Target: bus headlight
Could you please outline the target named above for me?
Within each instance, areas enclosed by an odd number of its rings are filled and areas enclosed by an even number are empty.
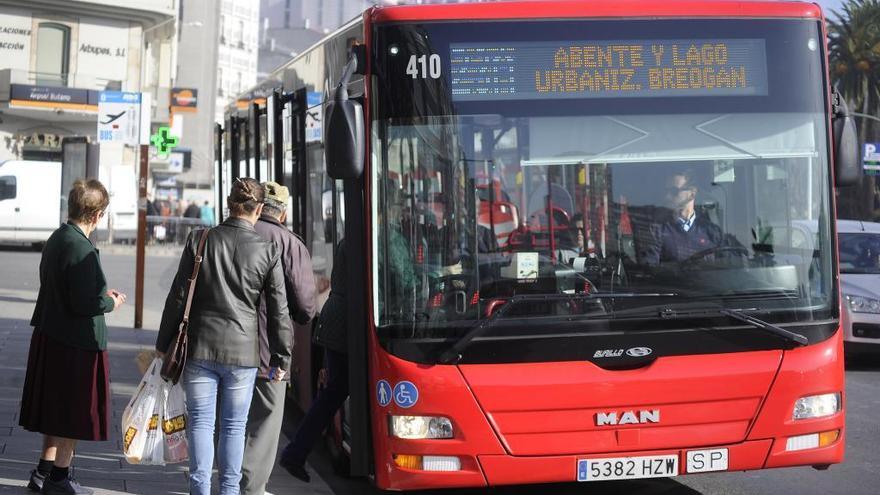
[[[850,310],[857,313],[872,313],[876,314],[880,313],[880,300],[877,299],[859,296],[845,295]]]
[[[393,436],[404,439],[440,439],[453,438],[453,429],[451,421],[447,417],[424,416],[390,416],[390,420],[391,432]]]
[[[810,396],[804,397],[797,400],[793,412],[793,419],[797,420],[815,418],[833,415],[841,410],[841,393],[834,393]]]

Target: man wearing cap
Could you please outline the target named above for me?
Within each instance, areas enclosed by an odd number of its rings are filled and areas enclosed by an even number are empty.
[[[246,428],[246,439],[241,484],[241,490],[244,495],[263,494],[275,462],[275,457],[282,426],[286,381],[273,381],[270,375],[268,335],[266,329],[266,305],[261,301],[259,319],[260,356],[261,365],[258,373]],[[308,323],[316,313],[316,286],[310,256],[302,240],[285,227],[287,205],[289,197],[288,188],[273,182],[267,182],[263,184],[265,192],[263,212],[255,226],[256,232],[266,239],[275,242],[280,249],[288,304],[291,319],[301,325]]]

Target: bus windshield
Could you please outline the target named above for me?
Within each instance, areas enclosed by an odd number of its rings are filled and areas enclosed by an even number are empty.
[[[530,332],[550,332],[554,321],[619,319],[662,304],[702,303],[763,313],[762,318],[781,324],[836,316],[831,235],[831,193],[821,30],[815,20],[612,20],[397,24],[375,27],[371,165],[374,313],[378,329],[398,337],[455,338],[486,319],[517,295],[597,294],[601,299],[539,299],[518,305],[504,317]]]

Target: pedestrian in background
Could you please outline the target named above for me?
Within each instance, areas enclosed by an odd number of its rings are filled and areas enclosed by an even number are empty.
[[[208,233],[201,266],[190,312],[188,357],[182,377],[186,398],[190,494],[206,495],[211,494],[211,478],[214,459],[214,428],[218,411],[220,419],[217,462],[221,495],[239,494],[245,427],[254,389],[254,382],[260,362],[258,328],[258,310],[262,293],[265,297],[269,362],[273,379],[280,382],[285,377],[290,366],[292,333],[287,304],[280,252],[275,244],[262,238],[253,228],[263,210],[263,188],[255,180],[247,178],[234,181],[228,200],[230,217]],[[187,279],[191,276],[201,229],[189,234],[179,267],[165,303],[156,348],[162,355],[167,351],[182,319],[188,287]]]
[[[201,209],[195,200],[188,203],[184,211],[183,217],[186,219],[185,223],[181,225],[180,234],[180,239],[182,243],[188,234],[197,228],[203,226],[203,222],[201,220]]]
[[[158,216],[160,212],[152,198],[151,194],[148,193],[146,203],[147,227],[148,241],[153,242],[155,238],[155,218],[150,218]]]
[[[191,201],[184,211],[184,218],[199,219],[201,218],[201,208],[197,205],[196,201]]]
[[[269,345],[267,330],[266,307],[264,302],[260,308],[259,328],[260,332],[260,353],[261,361],[247,422],[241,486],[243,495],[263,495],[274,465],[283,419],[286,381],[275,381],[271,375]],[[314,317],[316,310],[316,292],[314,275],[310,256],[303,242],[285,226],[287,205],[289,197],[288,188],[273,182],[263,183],[265,196],[263,212],[254,229],[264,238],[275,243],[280,250],[289,312],[292,320],[302,325],[306,324]]]
[[[295,477],[308,483],[311,479],[305,468],[305,461],[315,444],[345,401],[349,394],[348,371],[348,345],[346,321],[347,306],[345,292],[345,255],[344,240],[341,240],[334,255],[331,277],[331,292],[320,313],[313,342],[325,348],[324,366],[327,371],[327,383],[325,388],[321,389],[299,426],[293,441],[289,443],[282,453],[280,464]]]
[[[44,246],[40,266],[40,287],[35,309],[30,323],[34,328],[29,351],[26,375],[22,395],[19,424],[26,429],[44,434],[41,457],[37,468],[31,472],[28,489],[50,494],[92,494],[92,490],[83,487],[70,475],[69,470],[77,441],[107,441],[110,415],[109,364],[106,348],[106,327],[104,315],[116,309],[125,302],[126,296],[115,290],[108,290],[98,251],[88,238],[104,215],[109,203],[109,194],[98,180],[76,180],[68,196],[68,221],[55,230]]]
[[[213,227],[215,223],[214,207],[210,206],[208,201],[205,201],[203,205],[200,210],[200,217],[204,225],[208,227]]]

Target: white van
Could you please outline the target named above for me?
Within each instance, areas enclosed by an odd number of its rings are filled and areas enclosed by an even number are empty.
[[[110,195],[110,203],[105,222],[99,225],[97,239],[101,241],[108,241],[109,227],[113,228],[113,242],[124,242],[135,243],[137,236],[138,210],[137,206],[138,198],[137,176],[135,167],[128,165],[115,165],[106,168],[109,173],[100,178],[107,188]]]
[[[38,246],[45,242],[60,223],[61,179],[61,162],[20,161],[5,161],[0,164],[0,244],[32,244]]]

